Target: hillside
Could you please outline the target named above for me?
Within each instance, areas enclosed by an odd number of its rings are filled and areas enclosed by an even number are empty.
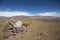
[[[48,16],[18,16],[6,17],[2,17],[1,15],[0,20],[11,20],[11,19],[15,20],[13,19],[18,20],[27,20],[32,19],[39,20],[43,21],[43,20],[47,21],[45,20],[54,21],[60,21],[60,17]]]
[[[16,37],[9,37],[10,38],[4,39],[4,40],[60,40],[59,36],[60,37],[60,17],[35,17],[33,16],[33,17],[20,17],[20,16],[19,17],[13,17],[9,19],[10,20],[13,19],[13,22],[14,20],[16,21],[17,19],[16,18],[19,18],[18,20],[20,20],[20,18],[21,18],[21,20],[23,23],[29,23],[30,24],[27,29],[29,31],[22,33],[22,34]],[[0,23],[0,34],[1,36],[0,36],[0,40],[3,40],[2,35],[3,35],[2,30],[4,28],[5,24],[6,24],[7,20],[5,20]],[[46,20],[49,20],[49,21],[46,21]],[[54,21],[51,21],[54,20]],[[22,19],[22,18],[24,18]],[[15,19],[16,19],[16,20]],[[58,19],[58,20],[57,19]]]

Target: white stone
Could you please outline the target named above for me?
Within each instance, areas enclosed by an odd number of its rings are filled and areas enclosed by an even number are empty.
[[[17,21],[14,26],[15,27],[21,27],[22,26],[22,22],[21,21]]]

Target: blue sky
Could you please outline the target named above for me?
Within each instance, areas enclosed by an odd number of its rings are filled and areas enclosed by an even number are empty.
[[[32,16],[37,16],[35,15],[42,16],[60,16],[60,0],[0,0],[0,16],[8,16],[6,17],[11,16],[21,15]]]

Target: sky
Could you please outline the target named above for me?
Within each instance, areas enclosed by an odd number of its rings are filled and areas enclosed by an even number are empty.
[[[0,0],[0,16],[3,16],[8,17],[21,15],[30,16],[60,16],[60,0]]]

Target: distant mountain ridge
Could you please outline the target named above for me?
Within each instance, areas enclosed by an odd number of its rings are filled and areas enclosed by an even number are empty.
[[[12,17],[0,17],[0,20],[7,20],[11,19],[18,20],[27,20],[32,19],[44,21],[60,21],[60,17],[56,17],[50,16],[14,16]]]

